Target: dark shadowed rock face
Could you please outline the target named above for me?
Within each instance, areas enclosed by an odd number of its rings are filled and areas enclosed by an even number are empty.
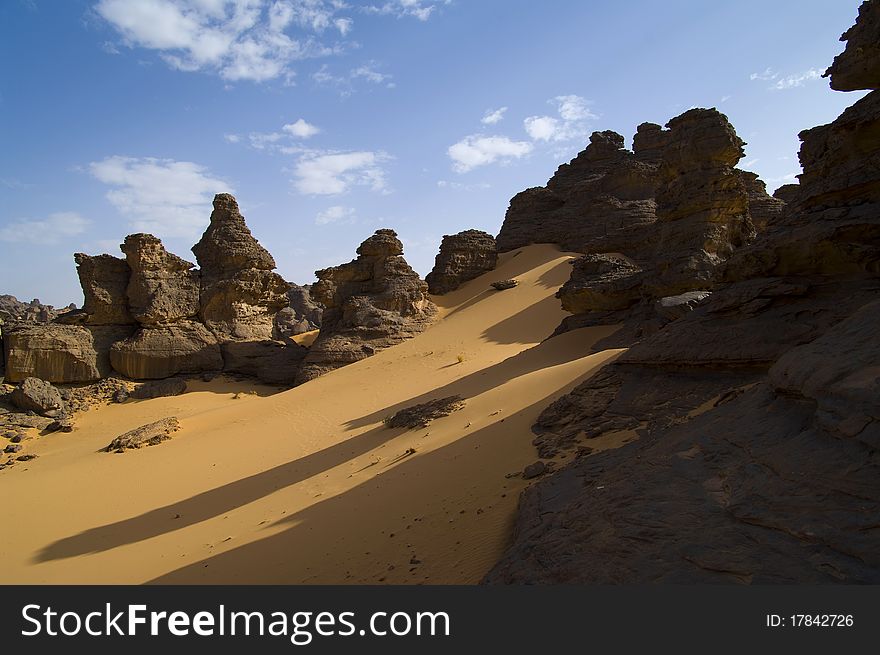
[[[779,187],[773,192],[773,197],[782,201],[788,204],[794,203],[795,202],[800,191],[800,185],[795,183],[796,184],[786,184]]]
[[[540,455],[586,453],[528,489],[521,500],[514,543],[486,580],[497,583],[880,583],[880,360],[876,327],[880,319],[880,190],[877,161],[880,109],[874,90],[829,125],[801,132],[803,176],[787,207],[752,244],[736,252],[727,262],[724,283],[680,318],[633,344],[617,360],[547,408],[534,426]],[[859,88],[876,61],[876,40],[848,56],[837,57],[831,81],[840,76],[839,88]],[[624,431],[637,440],[618,449],[589,454],[591,439]],[[873,0],[860,10],[860,28],[848,32],[848,52],[880,4]]]
[[[753,226],[758,233],[764,232],[781,217],[786,205],[785,200],[775,196],[767,195],[766,184],[754,173],[737,169],[748,194],[748,211]],[[782,191],[784,196],[786,191]]]
[[[670,136],[659,171],[660,182],[657,192],[658,239],[655,262],[656,279],[648,281],[655,297],[673,295],[691,290],[709,288],[715,281],[719,265],[738,247],[747,243],[755,236],[749,213],[749,193],[735,165],[743,155],[743,143],[724,115],[713,109],[692,109],[669,121]]]
[[[430,293],[440,295],[455,290],[463,283],[473,279],[486,272],[494,269],[497,264],[497,254],[495,240],[490,234],[477,230],[467,230],[454,235],[445,235],[442,240],[439,253],[436,257],[433,270],[425,277]]]
[[[167,251],[157,237],[147,234],[133,234],[126,237],[121,247],[131,272],[127,290],[128,303],[131,314],[143,325],[160,325],[195,317],[199,308],[199,273],[192,270],[193,264]]]
[[[633,138],[633,152],[640,159],[651,163],[660,164],[663,158],[663,153],[669,141],[669,132],[664,130],[660,125],[654,123],[646,122],[641,124],[637,127],[637,131]]]
[[[200,317],[219,339],[245,341],[272,338],[275,313],[287,305],[288,284],[274,271],[275,261],[266,249],[253,237],[240,212],[235,198],[229,194],[217,194],[215,198],[209,226],[198,243],[192,249],[200,266],[201,276]]]
[[[855,24],[841,36],[840,40],[847,43],[844,52],[837,56],[823,76],[831,76],[831,88],[840,91],[848,91],[880,88],[880,4],[873,0],[867,0],[859,7],[859,14]]]
[[[643,269],[625,256],[616,254],[588,254],[572,262],[572,272],[570,278],[557,293],[562,302],[563,309],[575,315],[592,311],[602,311],[624,309],[634,304],[640,299],[642,291],[641,278],[637,275]]]
[[[59,391],[50,383],[38,378],[27,377],[12,391],[11,400],[15,406],[24,411],[33,411],[40,414],[63,408],[63,402]]]
[[[436,308],[427,296],[427,285],[402,257],[403,248],[394,230],[382,229],[364,241],[358,249],[358,258],[349,263],[315,272],[318,280],[311,288],[312,297],[324,307],[321,330],[303,362],[296,383],[303,383],[328,371],[365,358],[380,350],[408,339],[423,331],[430,324]]]
[[[288,293],[288,306],[282,309],[275,315],[273,335],[275,339],[283,339],[307,332],[319,329],[321,325],[323,307],[311,298],[311,285],[302,285],[291,284]]]
[[[505,252],[533,243],[556,243],[564,249],[581,252],[625,252],[631,255],[645,251],[651,242],[644,228],[655,221],[654,197],[658,163],[649,150],[663,140],[662,136],[651,143],[641,157],[623,148],[623,136],[610,131],[593,133],[587,148],[568,164],[561,165],[545,187],[535,187],[517,194],[511,201],[497,240],[498,252]]]
[[[73,256],[77,266],[77,271],[84,294],[84,305],[82,311],[86,316],[85,322],[94,325],[119,325],[134,324],[136,321],[129,311],[128,306],[127,290],[131,275],[131,270],[126,260],[105,254],[94,256],[90,256],[83,253],[77,253]]]

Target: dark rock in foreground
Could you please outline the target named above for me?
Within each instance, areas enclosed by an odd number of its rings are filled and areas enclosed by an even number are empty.
[[[463,408],[465,404],[464,399],[460,396],[456,395],[434,400],[400,410],[386,420],[386,425],[391,428],[407,428],[411,429],[427,427],[430,422],[448,415]]]

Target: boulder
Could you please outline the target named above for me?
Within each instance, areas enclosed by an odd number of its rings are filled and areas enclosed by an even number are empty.
[[[572,272],[570,278],[555,295],[562,300],[563,309],[574,314],[580,314],[588,312],[624,309],[638,302],[641,297],[643,281],[641,275],[642,269],[630,259],[622,255],[614,254],[588,254],[572,262]]]
[[[49,324],[36,326],[18,326],[4,332],[4,344],[6,363],[6,380],[13,383],[21,381],[28,377],[35,377],[54,383],[74,383],[93,382],[111,374],[110,351],[112,344],[131,335],[134,328],[130,326],[85,326]]]
[[[477,230],[468,230],[452,235],[445,235],[442,240],[433,270],[425,277],[430,294],[441,295],[457,289],[461,284],[494,269],[497,263],[497,253],[494,238],[487,233]]]
[[[199,309],[199,273],[192,270],[193,264],[173,254],[167,252],[159,239],[149,234],[133,234],[127,236],[121,246],[131,273],[126,293],[130,312],[140,324],[149,326],[166,324],[195,317]]]
[[[63,402],[59,391],[50,383],[35,377],[27,377],[12,391],[11,400],[14,405],[24,411],[33,411],[43,415],[63,408]]]
[[[357,252],[359,256],[349,263],[315,272],[319,280],[311,288],[313,298],[324,306],[320,333],[307,354],[297,378],[297,383],[303,383],[331,370],[365,358],[380,350],[408,339],[423,331],[431,324],[436,308],[427,295],[427,285],[403,258],[403,247],[394,230],[382,229],[362,243]]]
[[[114,344],[110,351],[110,359],[114,370],[134,380],[165,378],[187,373],[192,374],[210,371],[220,371],[224,366],[218,341],[210,331],[200,323],[189,321],[183,321],[171,325],[143,328],[130,337]]]
[[[175,417],[171,417],[147,424],[127,432],[113,439],[103,450],[107,452],[123,452],[127,449],[138,449],[144,446],[156,445],[171,438],[171,434],[180,428],[179,420]]]

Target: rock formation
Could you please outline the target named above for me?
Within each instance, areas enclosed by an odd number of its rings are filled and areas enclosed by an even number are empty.
[[[521,500],[514,544],[487,577],[487,582],[548,583],[791,583],[880,583],[880,545],[875,527],[880,521],[880,344],[875,335],[880,312],[877,277],[880,270],[880,110],[875,89],[829,125],[802,132],[800,187],[783,192],[791,203],[753,243],[735,252],[724,267],[723,282],[684,315],[636,342],[614,362],[544,410],[534,427],[539,454],[546,459],[564,452],[577,457],[530,488]],[[847,48],[830,69],[833,88],[877,88],[877,39],[860,41],[880,24],[880,1],[863,3],[856,27],[846,32]],[[628,438],[631,442],[619,449],[590,454],[590,441],[601,434]]]
[[[275,261],[267,250],[253,237],[240,212],[235,198],[229,194],[219,194],[214,198],[210,224],[200,240],[192,249],[200,267],[201,277],[200,318],[221,341],[256,341],[272,338],[274,315],[288,304],[287,292],[289,285],[274,271]]]
[[[656,220],[654,196],[657,183],[657,150],[663,143],[665,135],[653,135],[650,129],[642,127],[642,135],[636,143],[643,149],[632,152],[625,150],[623,136],[610,131],[592,133],[588,147],[569,163],[561,165],[546,186],[528,189],[513,197],[497,240],[498,252],[505,252],[536,242],[556,243],[565,250],[581,252],[622,252],[634,255],[649,247],[650,240],[641,238],[648,233],[643,229]]]
[[[288,306],[283,308],[276,314],[273,335],[275,339],[284,339],[307,332],[318,330],[321,326],[323,307],[314,301],[311,296],[311,285],[303,285],[291,284],[288,293]]]
[[[381,229],[361,244],[357,251],[358,257],[349,263],[315,272],[319,280],[311,287],[312,297],[324,306],[320,333],[306,355],[296,383],[306,382],[326,372],[363,359],[380,350],[408,339],[423,331],[430,323],[436,308],[427,296],[427,285],[403,258],[403,247],[394,230]]]
[[[14,405],[25,412],[32,411],[43,415],[63,409],[63,402],[59,391],[50,383],[30,376],[24,380],[16,387],[11,396],[11,400]]]
[[[444,235],[433,269],[425,278],[430,293],[437,295],[445,294],[456,289],[465,282],[473,279],[486,272],[494,269],[497,263],[497,252],[494,238],[487,233],[476,230],[467,230],[454,235]]]
[[[7,358],[7,380],[18,381],[31,376],[58,383],[91,382],[108,376],[114,370],[134,380],[167,378],[174,375],[221,371],[254,376],[268,382],[291,384],[306,350],[298,345],[271,341],[277,309],[287,305],[289,284],[271,270],[276,266],[270,254],[252,237],[232,195],[220,194],[215,197],[211,223],[199,243],[193,249],[203,269],[167,251],[157,237],[147,234],[127,235],[121,248],[126,257],[74,255],[85,299],[84,309],[59,316],[58,322],[43,326],[15,326],[6,329],[4,348]]]
[[[87,323],[93,325],[124,325],[137,323],[128,308],[128,288],[131,275],[131,270],[126,260],[105,254],[94,256],[90,256],[83,253],[75,253],[74,258],[77,265],[77,271],[84,294],[84,303],[82,311],[68,315],[66,322],[74,322],[79,315]]]

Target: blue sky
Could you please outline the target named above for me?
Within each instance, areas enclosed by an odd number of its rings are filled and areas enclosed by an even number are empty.
[[[833,92],[819,75],[843,47],[837,39],[857,15],[858,0],[665,0],[366,0],[3,0],[0,11],[0,292],[59,305],[82,302],[72,252],[121,254],[117,246],[128,232],[149,231],[162,238],[170,250],[194,262],[189,249],[207,224],[214,192],[233,191],[254,234],[274,254],[280,273],[290,281],[309,283],[315,269],[351,260],[357,245],[378,227],[394,227],[402,237],[408,261],[424,276],[430,269],[442,235],[473,227],[497,233],[510,197],[524,188],[544,184],[558,165],[582,150],[592,130],[613,129],[630,138],[641,121],[664,122],[693,106],[719,107],[749,144],[740,166],[758,172],[772,190],[799,174],[797,132],[830,121],[862,95]]]

